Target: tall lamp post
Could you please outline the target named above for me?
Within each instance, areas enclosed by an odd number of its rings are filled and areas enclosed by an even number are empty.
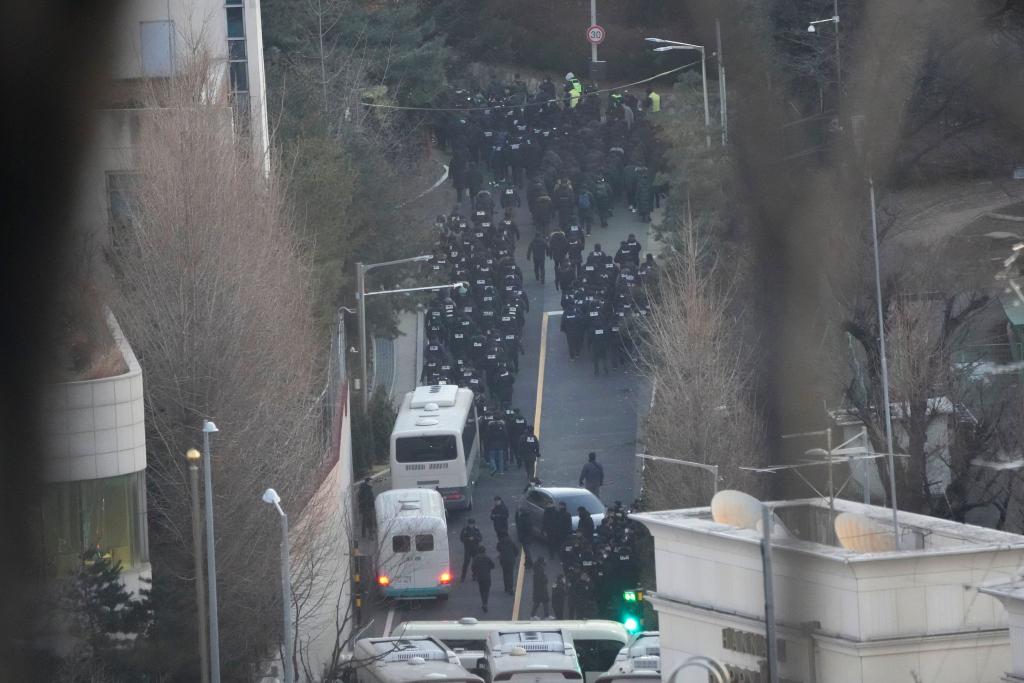
[[[408,258],[373,264],[365,264],[360,262],[356,264],[357,270],[356,297],[358,305],[358,327],[362,392],[362,407],[364,415],[368,408],[368,358],[366,320],[365,297],[371,294],[366,292],[365,285],[365,277],[367,272],[374,269],[383,267],[430,260],[432,256],[428,254]]]
[[[895,457],[893,446],[891,415],[885,334],[885,326],[880,278],[880,264],[875,193],[873,179],[869,178],[869,182],[871,217],[877,310],[879,329],[879,346],[883,396],[883,407],[886,431],[886,443],[888,455],[888,471],[890,482],[890,493],[895,546],[899,548],[900,532],[898,521],[898,510],[895,477]]]
[[[219,431],[213,421],[203,420],[203,466],[207,557],[207,574],[209,605],[210,674],[212,683],[220,683],[219,627],[218,622],[217,573],[216,566],[211,464],[210,436]]]
[[[702,81],[704,106],[704,118],[706,134],[706,147],[711,148],[709,102],[708,97],[706,63],[706,58],[704,46],[656,38],[649,37],[644,39],[648,42],[664,44],[659,47],[654,48],[654,52],[662,52],[676,50],[696,50],[700,52],[701,58]],[[720,83],[720,88],[724,87],[724,83]]]
[[[294,669],[292,599],[291,593],[289,560],[290,552],[288,533],[288,519],[287,515],[280,506],[281,499],[275,489],[269,487],[262,495],[263,501],[274,506],[279,514],[281,522],[281,578],[283,613],[283,632],[284,650],[283,659],[284,683],[295,683]]]
[[[191,512],[197,616],[199,648],[201,671],[201,683],[209,683],[210,677],[206,604],[203,586],[202,550],[202,517],[199,488],[198,462],[201,458],[200,452],[193,448],[185,452],[189,471],[191,498]]]

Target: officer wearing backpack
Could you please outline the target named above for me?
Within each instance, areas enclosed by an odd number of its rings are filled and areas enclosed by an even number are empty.
[[[588,237],[591,233],[593,215],[594,197],[589,188],[584,187],[580,192],[578,198],[578,211],[580,224]]]

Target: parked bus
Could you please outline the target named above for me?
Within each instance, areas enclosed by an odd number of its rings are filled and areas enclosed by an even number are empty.
[[[407,638],[369,638],[358,640],[355,644],[350,662],[353,668],[355,683],[483,683],[481,678],[464,670],[454,653],[437,640],[426,636]]]
[[[488,683],[500,683],[504,681],[531,683],[561,683],[574,680],[582,682],[583,678],[572,638],[566,631],[537,625],[529,629],[517,628],[492,631],[486,639],[484,655],[478,659],[476,669]]]
[[[619,653],[613,666],[603,675],[597,679],[597,683],[657,683],[661,678],[660,640],[658,631],[646,631],[635,634],[630,641]]]
[[[418,635],[431,635],[439,639],[457,654],[465,667],[474,668],[479,658],[483,656],[487,635],[494,631],[505,629],[531,630],[544,629],[556,629],[564,631],[570,635],[579,660],[580,666],[588,682],[596,680],[613,666],[619,653],[629,642],[630,637],[623,625],[615,621],[603,620],[486,621],[467,617],[459,620],[441,621],[411,621],[399,623],[392,631],[392,635],[407,637]]]
[[[448,510],[472,509],[472,493],[479,467],[480,451],[477,416],[471,390],[449,385],[420,386],[406,395],[399,410],[392,434],[390,445],[391,487],[396,489],[409,488],[423,488],[436,489],[441,495]]]
[[[374,500],[378,528],[377,577],[378,590],[385,597],[400,599],[446,598],[451,588],[452,578],[445,509],[440,495],[437,491],[422,489],[399,489],[383,492]]]

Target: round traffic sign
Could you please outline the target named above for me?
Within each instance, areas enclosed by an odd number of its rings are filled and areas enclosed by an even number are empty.
[[[596,45],[602,43],[606,36],[605,30],[601,25],[593,24],[587,30],[587,41]]]

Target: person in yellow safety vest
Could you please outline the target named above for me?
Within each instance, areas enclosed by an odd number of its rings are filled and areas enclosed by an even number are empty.
[[[565,78],[568,83],[567,87],[567,91],[569,98],[569,104],[570,108],[575,108],[577,105],[582,94],[582,85],[572,72],[566,74]]]
[[[646,89],[647,97],[647,107],[649,112],[660,112],[660,95],[649,85]]]

